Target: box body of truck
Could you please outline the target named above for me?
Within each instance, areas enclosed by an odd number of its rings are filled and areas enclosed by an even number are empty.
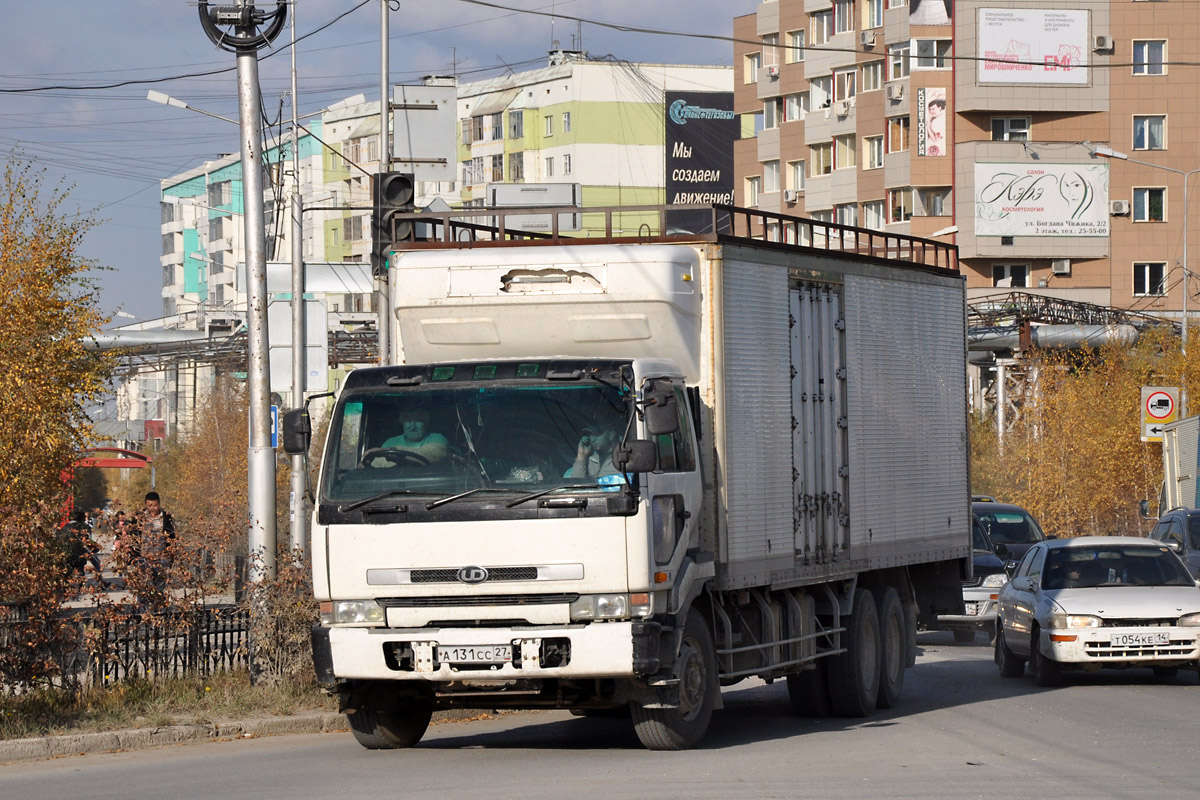
[[[1196,508],[1200,484],[1200,417],[1192,416],[1164,425],[1162,447],[1164,471],[1163,487],[1159,504],[1159,515],[1173,508]]]
[[[558,242],[416,249],[394,256],[390,274],[398,364],[351,373],[334,409],[313,523],[313,582],[324,616],[313,637],[318,675],[340,692],[357,736],[365,746],[403,746],[418,740],[432,707],[567,707],[582,713],[628,709],[646,746],[670,750],[697,742],[720,699],[719,688],[746,677],[787,678],[792,706],[802,712],[860,714],[894,703],[914,654],[916,619],[955,610],[970,553],[964,279],[950,269],[725,235],[644,242]]]

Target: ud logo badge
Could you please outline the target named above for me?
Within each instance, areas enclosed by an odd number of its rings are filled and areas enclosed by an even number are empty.
[[[482,567],[472,566],[459,569],[457,573],[457,579],[461,582],[469,584],[476,584],[484,582],[488,579],[488,570]]]

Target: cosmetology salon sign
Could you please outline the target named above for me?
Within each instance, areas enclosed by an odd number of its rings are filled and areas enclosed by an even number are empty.
[[[733,109],[733,92],[673,92],[667,91],[665,98],[666,103],[665,196],[667,204],[734,204],[733,146],[740,129],[740,123]],[[696,233],[706,232],[711,226],[711,212],[671,212],[668,226]]]
[[[985,84],[1087,85],[1089,81],[1089,71],[1086,67],[1090,46],[1088,18],[1088,11],[1017,8],[997,9],[983,8],[978,11],[978,52],[985,60],[978,61],[978,83]]]
[[[1022,163],[976,163],[975,168],[975,235],[980,236],[1105,236],[1109,235],[1108,194],[1109,176],[1107,164]]]

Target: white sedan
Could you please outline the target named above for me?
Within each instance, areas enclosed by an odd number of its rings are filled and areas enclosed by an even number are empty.
[[[995,658],[1003,677],[1020,677],[1028,660],[1038,686],[1060,685],[1066,667],[1094,671],[1101,668],[1150,667],[1160,676],[1173,675],[1180,667],[1200,670],[1200,588],[1175,553],[1162,544],[1132,537],[1084,537],[1039,542],[1030,548],[1016,568],[1011,580],[999,592]]]

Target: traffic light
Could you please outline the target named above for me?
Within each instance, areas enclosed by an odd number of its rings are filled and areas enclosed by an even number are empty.
[[[412,173],[382,172],[372,176],[373,207],[372,212],[372,273],[379,277],[386,273],[389,256],[396,242],[412,239],[413,226],[411,220],[395,220],[396,215],[414,212],[415,183]]]

